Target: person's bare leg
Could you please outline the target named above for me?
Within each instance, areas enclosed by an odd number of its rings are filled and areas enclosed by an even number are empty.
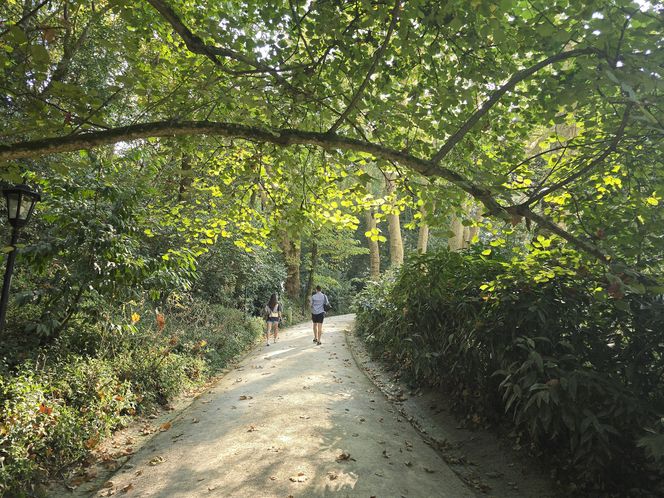
[[[313,333],[314,337],[313,342],[317,342],[317,325],[314,321],[313,324]]]
[[[272,323],[268,321],[266,324],[266,330],[265,334],[266,338],[266,345],[270,346],[269,345],[269,335]]]
[[[322,330],[322,323],[316,323],[316,340],[319,344],[320,342]]]
[[[278,322],[274,322],[273,325],[273,339],[275,343],[278,339],[278,332],[279,324]]]

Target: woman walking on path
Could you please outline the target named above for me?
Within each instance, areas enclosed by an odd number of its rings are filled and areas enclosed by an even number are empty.
[[[266,346],[269,346],[269,339],[270,331],[272,328],[273,334],[273,342],[278,341],[278,329],[282,314],[282,305],[278,302],[276,294],[272,294],[268,303],[265,307],[264,313],[266,318]]]
[[[314,339],[312,341],[319,345],[321,344],[322,327],[325,314],[325,311],[330,308],[330,304],[326,295],[321,290],[321,286],[316,286],[316,293],[311,296],[310,300],[310,304],[312,316]]]

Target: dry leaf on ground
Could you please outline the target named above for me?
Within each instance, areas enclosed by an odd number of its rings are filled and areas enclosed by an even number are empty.
[[[351,456],[350,453],[343,451],[345,452],[343,452],[337,456],[336,461],[345,461],[349,460]]]
[[[308,479],[303,472],[300,472],[296,475],[298,476],[291,476],[289,479],[290,481],[295,482],[304,482]]]
[[[155,466],[165,462],[165,458],[161,456],[156,456],[149,461],[149,463],[151,466]]]
[[[133,489],[133,485],[134,484],[130,483],[128,484],[122,488],[122,492],[124,493],[128,493],[129,491]]]
[[[239,400],[249,400],[254,398],[252,396],[242,395],[239,398]]]

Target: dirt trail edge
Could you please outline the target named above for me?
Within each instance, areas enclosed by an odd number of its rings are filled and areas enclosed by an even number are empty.
[[[346,343],[344,332],[352,327],[354,315],[326,318],[321,346],[314,345],[310,323],[304,323],[282,331],[280,341],[267,347],[263,345],[245,357],[240,364],[172,421],[171,425],[139,450],[96,496],[171,497],[228,496],[233,497],[313,497],[317,496],[410,497],[472,497],[477,495],[462,482],[434,450],[425,443],[414,429],[356,365]]]

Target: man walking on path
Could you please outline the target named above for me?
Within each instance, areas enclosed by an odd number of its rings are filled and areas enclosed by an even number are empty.
[[[329,301],[326,295],[321,290],[321,286],[316,286],[316,293],[311,296],[310,300],[310,304],[312,316],[314,338],[313,341],[319,345],[321,344],[322,327],[326,309],[329,309],[330,305]]]

